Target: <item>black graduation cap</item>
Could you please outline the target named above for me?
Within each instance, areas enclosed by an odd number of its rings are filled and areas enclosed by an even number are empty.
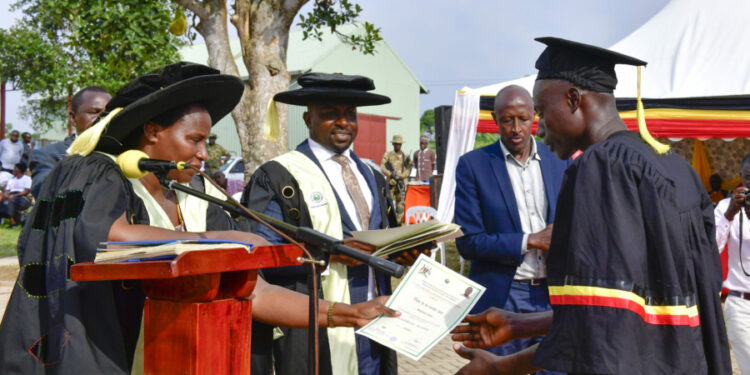
[[[183,105],[196,103],[203,105],[211,117],[212,125],[216,123],[233,109],[238,102],[244,90],[243,82],[236,76],[220,74],[218,70],[199,64],[187,62],[178,62],[160,68],[154,72],[139,77],[122,87],[107,105],[104,116],[115,108],[124,108],[112,118],[101,136],[99,148],[113,152],[118,149],[122,140],[146,122],[161,114]]]
[[[598,92],[613,92],[617,84],[617,80],[614,68],[615,64],[624,64],[638,66],[645,66],[647,62],[616,52],[595,46],[554,37],[543,37],[534,39],[548,46],[537,59],[535,66],[538,70],[537,80],[548,79],[559,79],[568,81],[582,88]]]
[[[307,73],[299,77],[297,81],[302,88],[279,93],[274,96],[275,101],[284,103],[304,106],[316,102],[325,102],[351,104],[358,106],[362,106],[386,104],[391,102],[390,97],[368,92],[376,88],[371,78],[357,75],[352,75],[317,73]]]

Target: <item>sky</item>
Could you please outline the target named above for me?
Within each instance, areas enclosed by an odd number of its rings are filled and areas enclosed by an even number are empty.
[[[625,37],[661,10],[669,0],[631,0],[627,1],[571,0],[562,1],[544,0],[509,1],[499,0],[359,0],[363,10],[361,19],[369,21],[381,29],[381,34],[430,93],[421,96],[420,112],[441,105],[451,105],[456,91],[464,86],[479,87],[514,79],[536,73],[534,63],[544,46],[532,39],[542,36],[556,36],[605,47],[609,47]],[[31,130],[29,122],[20,117],[19,109],[24,103],[23,94],[11,90],[7,95],[6,121],[13,124],[16,129]],[[8,12],[9,0],[0,0],[0,28],[8,28],[20,15]],[[309,11],[312,5],[308,4],[301,11]]]

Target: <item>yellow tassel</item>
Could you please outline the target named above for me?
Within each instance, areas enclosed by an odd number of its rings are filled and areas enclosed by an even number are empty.
[[[95,125],[89,128],[77,136],[75,140],[67,150],[68,155],[77,155],[86,156],[93,152],[97,145],[104,131],[109,123],[123,108],[115,108],[104,118],[99,120]]]
[[[641,98],[641,66],[637,66],[637,101],[636,116],[639,132],[643,140],[647,143],[659,154],[664,154],[671,150],[669,146],[658,141],[652,137],[648,130],[646,124],[644,107]]]
[[[279,118],[276,103],[271,99],[268,104],[264,124],[264,135],[266,140],[276,142],[278,139],[280,131]]]

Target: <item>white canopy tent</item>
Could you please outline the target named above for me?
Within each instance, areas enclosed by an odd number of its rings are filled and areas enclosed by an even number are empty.
[[[750,12],[750,2],[739,0],[723,0],[719,2],[710,2],[698,0],[673,0],[657,14],[635,31],[609,48],[616,51],[647,61],[649,66],[643,70],[642,97],[655,99],[722,97],[750,94],[750,29],[747,25],[747,16]],[[493,96],[502,88],[512,84],[518,85],[532,91],[536,76],[530,75],[519,79],[473,89],[465,88],[458,91],[455,96],[442,185],[439,199],[438,216],[441,221],[448,222],[453,220],[455,193],[455,168],[459,157],[472,149],[476,135],[476,127],[479,115],[480,96]],[[614,95],[619,98],[632,98],[636,97],[637,71],[633,66],[616,66],[619,83]]]

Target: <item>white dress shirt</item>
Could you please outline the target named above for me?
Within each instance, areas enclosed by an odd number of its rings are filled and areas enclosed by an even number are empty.
[[[343,179],[341,164],[333,160],[334,152],[326,148],[312,139],[308,138],[309,145],[314,155],[323,168],[324,171],[336,193],[341,200],[348,215],[354,224],[357,230],[362,230],[362,226],[354,203],[349,194],[345,183]],[[371,191],[364,177],[351,157],[351,151],[347,149],[341,154],[347,158],[349,165],[356,177],[367,204],[369,212],[372,212],[373,199]],[[375,295],[374,284],[374,271],[370,267],[368,275],[368,300],[374,299]]]
[[[537,151],[537,143],[531,139],[532,151],[524,164],[515,159],[502,142],[498,141],[505,159],[507,168],[517,205],[522,228],[524,234],[522,242],[521,253],[524,257],[522,264],[516,269],[515,280],[522,280],[546,277],[546,253],[538,249],[527,249],[528,235],[543,230],[547,225],[546,220],[548,203],[546,197],[540,162],[541,158]]]
[[[362,230],[362,226],[355,205],[348,192],[342,173],[342,166],[332,158],[337,154],[309,138],[309,145],[314,155],[322,166],[332,186],[341,200],[345,208],[346,212],[358,230]],[[355,175],[368,206],[368,210],[372,212],[372,194],[366,181],[351,156],[351,151],[348,149],[341,154],[347,158],[350,167]]]
[[[750,276],[746,276],[742,268],[750,275],[750,220],[746,215],[744,207],[737,213],[731,222],[724,215],[731,201],[731,197],[722,200],[718,203],[714,211],[716,230],[716,241],[720,252],[723,252],[726,246],[729,252],[728,261],[728,273],[723,285],[727,289],[740,292],[750,293]],[[740,215],[743,215],[742,235],[743,239],[742,248],[742,263],[740,263],[739,245],[740,221]]]

